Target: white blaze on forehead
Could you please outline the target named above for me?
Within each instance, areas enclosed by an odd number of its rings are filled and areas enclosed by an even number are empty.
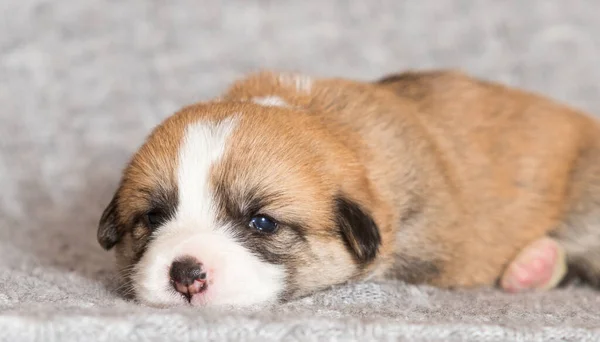
[[[285,101],[281,98],[277,96],[266,96],[262,97],[254,97],[252,98],[252,102],[264,106],[285,107],[289,106],[288,105],[286,101]]]
[[[285,272],[283,268],[263,261],[241,244],[231,235],[231,231],[245,228],[222,226],[216,220],[216,204],[210,186],[210,173],[212,166],[222,158],[228,141],[238,122],[235,116],[219,122],[199,122],[191,125],[187,128],[180,148],[177,173],[179,201],[175,217],[167,222],[154,233],[143,256],[135,267],[132,276],[133,286],[139,300],[149,305],[158,306],[183,305],[185,301],[182,296],[175,292],[170,282],[169,273],[172,262],[180,257],[189,256],[196,258],[207,271],[208,288],[204,293],[194,296],[191,303],[195,305],[218,306],[224,305],[245,306],[274,301],[283,289],[285,281]]]
[[[177,213],[177,220],[189,220],[197,223],[201,222],[207,227],[214,223],[214,205],[210,191],[210,177],[209,173],[213,165],[220,160],[224,152],[226,144],[236,125],[237,121],[235,117],[230,117],[219,122],[198,122],[187,127],[179,153],[178,168],[178,185],[179,203]]]

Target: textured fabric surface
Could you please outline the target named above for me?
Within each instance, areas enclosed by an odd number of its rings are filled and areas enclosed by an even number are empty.
[[[41,0],[2,0],[0,6],[0,341],[108,341],[299,340],[341,340],[504,341],[564,340],[583,341],[600,340],[600,294],[586,287],[577,287],[530,295],[507,295],[491,289],[453,292],[395,282],[358,284],[334,289],[279,307],[240,312],[182,309],[157,310],[126,302],[111,293],[113,273],[112,256],[102,251],[95,241],[97,219],[113,193],[124,163],[154,125],[182,105],[217,95],[229,82],[249,71],[264,68],[301,71],[317,75],[372,79],[389,72],[410,68],[457,67],[476,75],[547,94],[584,110],[600,113],[600,23],[600,2],[596,0],[559,0],[347,1],[343,0],[259,1]]]

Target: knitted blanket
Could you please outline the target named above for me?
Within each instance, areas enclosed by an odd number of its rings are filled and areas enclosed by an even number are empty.
[[[126,301],[115,295],[113,257],[96,244],[96,222],[115,189],[123,166],[154,125],[183,105],[217,96],[228,83],[248,72],[263,69],[300,71],[319,76],[339,76],[367,80],[410,68],[458,68],[478,76],[545,94],[590,112],[600,113],[600,2],[595,0],[469,0],[423,1],[395,0],[361,1],[330,0],[278,1],[233,0],[229,1],[73,0],[23,0],[0,2],[0,341],[145,341],[274,340],[313,341],[322,340],[493,341],[600,340],[600,293],[582,285],[541,293],[509,295],[491,288],[469,291],[445,291],[425,286],[410,286],[394,281],[341,286],[284,305],[235,311],[182,308],[154,309]]]

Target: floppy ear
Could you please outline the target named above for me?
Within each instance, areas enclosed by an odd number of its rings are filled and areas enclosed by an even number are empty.
[[[122,230],[118,229],[119,224],[118,219],[117,204],[118,206],[118,190],[104,211],[102,215],[98,226],[97,237],[98,241],[102,247],[106,250],[110,250],[116,243],[118,243],[122,236]]]
[[[346,244],[360,263],[365,263],[371,261],[376,257],[381,241],[379,230],[371,215],[367,212],[357,203],[343,196],[338,196],[335,201],[336,209],[336,217],[338,228]]]

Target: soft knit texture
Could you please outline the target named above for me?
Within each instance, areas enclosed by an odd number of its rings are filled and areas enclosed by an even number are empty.
[[[528,341],[547,340],[600,341],[600,291],[575,286],[546,293],[510,295],[491,289],[450,292],[423,286],[408,286],[399,282],[367,283],[341,287],[278,307],[232,312],[183,308],[160,310],[129,303],[113,294],[113,256],[100,248],[95,239],[97,221],[117,185],[121,169],[152,127],[183,105],[218,95],[226,85],[247,72],[263,69],[292,70],[320,76],[339,76],[366,80],[410,68],[456,67],[478,76],[539,92],[593,113],[600,113],[600,0],[556,0],[348,1],[344,0],[262,1],[243,0],[217,1],[4,0],[0,4],[0,341],[116,341],[293,340]]]

